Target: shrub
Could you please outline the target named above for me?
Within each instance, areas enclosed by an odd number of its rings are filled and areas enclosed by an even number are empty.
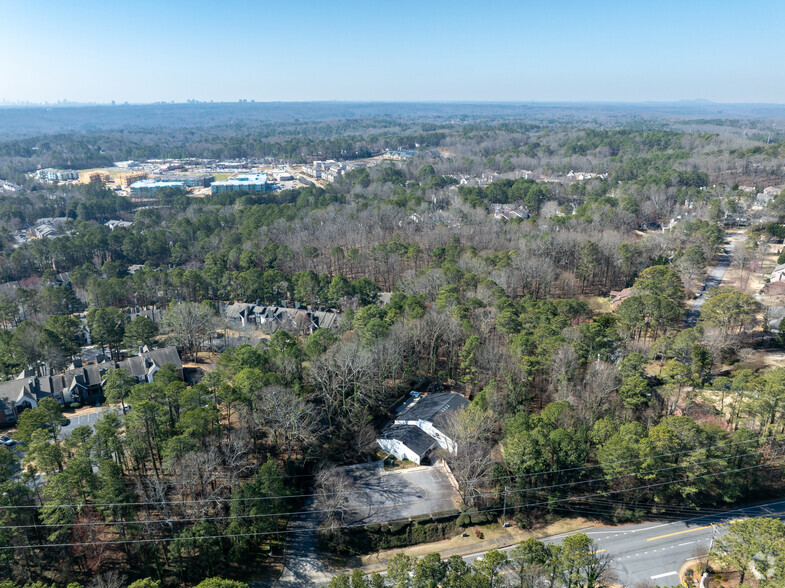
[[[409,523],[408,521],[393,521],[388,524],[390,533],[397,533],[407,527]]]
[[[462,513],[456,509],[452,509],[439,514],[433,515],[432,518],[434,521],[439,522],[449,520],[459,516]]]
[[[470,515],[472,524],[484,524],[492,521],[493,517],[488,513],[484,513],[480,512],[481,513],[473,513]]]
[[[320,531],[318,535],[318,545],[320,549],[339,555],[355,555],[369,553],[383,549],[403,547],[442,540],[454,536],[458,531],[455,518],[441,514],[439,523],[429,518],[422,518],[415,521],[401,520],[391,522],[387,524],[370,524],[362,528]]]

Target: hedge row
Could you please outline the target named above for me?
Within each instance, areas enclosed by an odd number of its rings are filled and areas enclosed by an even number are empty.
[[[339,555],[358,555],[370,553],[383,549],[403,547],[438,541],[452,537],[461,532],[461,525],[457,522],[469,515],[451,511],[432,517],[428,516],[417,520],[401,520],[380,524],[371,524],[361,527],[319,531],[318,541],[320,549]]]

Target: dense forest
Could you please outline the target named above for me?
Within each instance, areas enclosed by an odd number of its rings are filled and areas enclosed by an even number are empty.
[[[105,400],[124,408],[61,438],[63,408],[51,397],[21,414],[14,436],[25,452],[0,449],[0,578],[64,585],[112,575],[172,585],[194,585],[211,575],[251,579],[255,568],[275,565],[286,540],[287,524],[315,493],[339,494],[327,470],[377,457],[376,435],[402,396],[420,379],[439,379],[471,401],[450,425],[458,452],[443,456],[458,482],[463,512],[498,517],[501,505],[518,526],[529,529],[561,517],[580,516],[614,522],[662,520],[776,495],[782,491],[785,418],[785,369],[754,355],[783,348],[775,317],[784,303],[755,281],[773,269],[785,232],[785,192],[758,198],[765,187],[785,185],[785,142],[743,134],[717,120],[653,120],[647,129],[633,121],[607,128],[593,120],[548,120],[543,116],[418,115],[259,122],[253,125],[178,126],[166,132],[135,128],[12,138],[0,142],[0,177],[23,186],[17,193],[0,193],[0,281],[12,286],[0,290],[0,373],[9,380],[28,368],[42,376],[64,369],[82,351],[82,313],[99,346],[118,358],[143,345],[175,344],[185,359],[211,358],[201,382],[187,386],[169,366],[141,385],[119,369],[107,374]],[[270,194],[224,193],[197,199],[172,189],[144,208],[100,186],[51,186],[24,175],[42,166],[87,167],[119,160],[172,157],[269,158],[298,163],[324,158],[353,159],[403,147],[419,150],[413,158],[354,170],[324,188],[307,187]],[[220,304],[234,301],[271,305],[287,301],[337,310],[342,318],[336,329],[280,330],[262,338],[229,335]],[[40,217],[67,217],[67,236],[15,244],[11,234]],[[324,541],[341,554],[358,552],[355,530],[334,524]],[[708,270],[725,258],[735,279],[703,291]],[[161,325],[120,311],[138,305],[164,309]],[[527,214],[512,219],[494,217],[492,205],[513,205]],[[608,305],[609,293],[629,289],[623,301]],[[111,230],[102,223],[112,218],[134,222]],[[691,305],[695,294],[706,299],[697,314]],[[444,582],[451,569],[431,562]],[[409,560],[404,575],[426,565]],[[214,353],[213,339],[223,339],[225,350]],[[572,171],[592,174],[582,181],[567,175]]]

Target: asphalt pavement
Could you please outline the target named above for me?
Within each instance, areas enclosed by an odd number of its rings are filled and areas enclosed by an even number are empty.
[[[728,524],[734,520],[756,516],[773,516],[782,517],[785,513],[785,502],[775,502],[716,514],[678,521],[606,527],[599,526],[577,532],[583,532],[595,541],[598,553],[609,553],[613,558],[613,567],[621,584],[631,586],[655,583],[661,586],[676,586],[680,584],[678,574],[682,565],[709,549],[713,535],[716,539],[726,534]],[[543,539],[547,543],[559,543],[573,532]],[[478,553],[463,557],[470,564],[484,553]],[[510,565],[504,571],[512,574]],[[502,551],[510,551],[512,546]]]
[[[720,255],[717,263],[710,271],[704,283],[705,287],[700,296],[692,301],[686,316],[685,322],[685,326],[690,328],[695,326],[700,316],[702,306],[705,302],[706,298],[706,292],[710,289],[720,286],[726,272],[730,265],[736,247],[743,244],[746,239],[746,234],[743,232],[737,240],[733,240],[725,252]]]
[[[392,520],[409,518],[452,510],[457,506],[458,494],[450,483],[446,473],[439,467],[424,466],[400,470],[385,471],[381,461],[370,464],[348,467],[344,470],[353,480],[351,499],[345,519],[345,524],[359,524],[380,523]]]
[[[427,466],[387,471],[380,462],[345,467],[344,471],[352,480],[352,489],[342,523],[346,525],[362,525],[433,514],[455,509],[458,496],[443,468]],[[283,571],[280,578],[271,584],[277,588],[325,585],[334,574],[322,562],[316,547],[316,530],[324,519],[312,503],[306,506],[306,511],[293,517],[287,528]]]
[[[69,419],[69,424],[62,426],[60,434],[61,439],[65,439],[69,438],[74,429],[80,426],[88,426],[93,428],[96,422],[102,418],[106,414],[110,412],[119,412],[120,408],[106,407],[97,411],[84,414],[71,416],[66,413],[64,416]]]

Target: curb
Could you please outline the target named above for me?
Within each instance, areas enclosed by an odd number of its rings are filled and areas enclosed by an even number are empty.
[[[494,544],[489,541],[489,545],[484,548],[476,549],[477,545],[473,546],[467,546],[467,548],[473,548],[471,551],[461,552],[461,548],[454,548],[440,553],[443,559],[453,555],[457,555],[464,557],[481,554],[493,549],[502,550],[508,549],[518,545],[521,541],[512,541],[514,542],[504,541],[492,540]],[[540,541],[559,537],[573,533],[581,532],[596,527],[593,525],[589,525],[584,527],[561,533],[539,537],[534,537]],[[347,570],[359,569],[370,573],[381,570],[386,569],[386,562],[383,563],[373,564],[366,566],[359,566],[356,568],[349,568],[341,569],[341,573]]]

